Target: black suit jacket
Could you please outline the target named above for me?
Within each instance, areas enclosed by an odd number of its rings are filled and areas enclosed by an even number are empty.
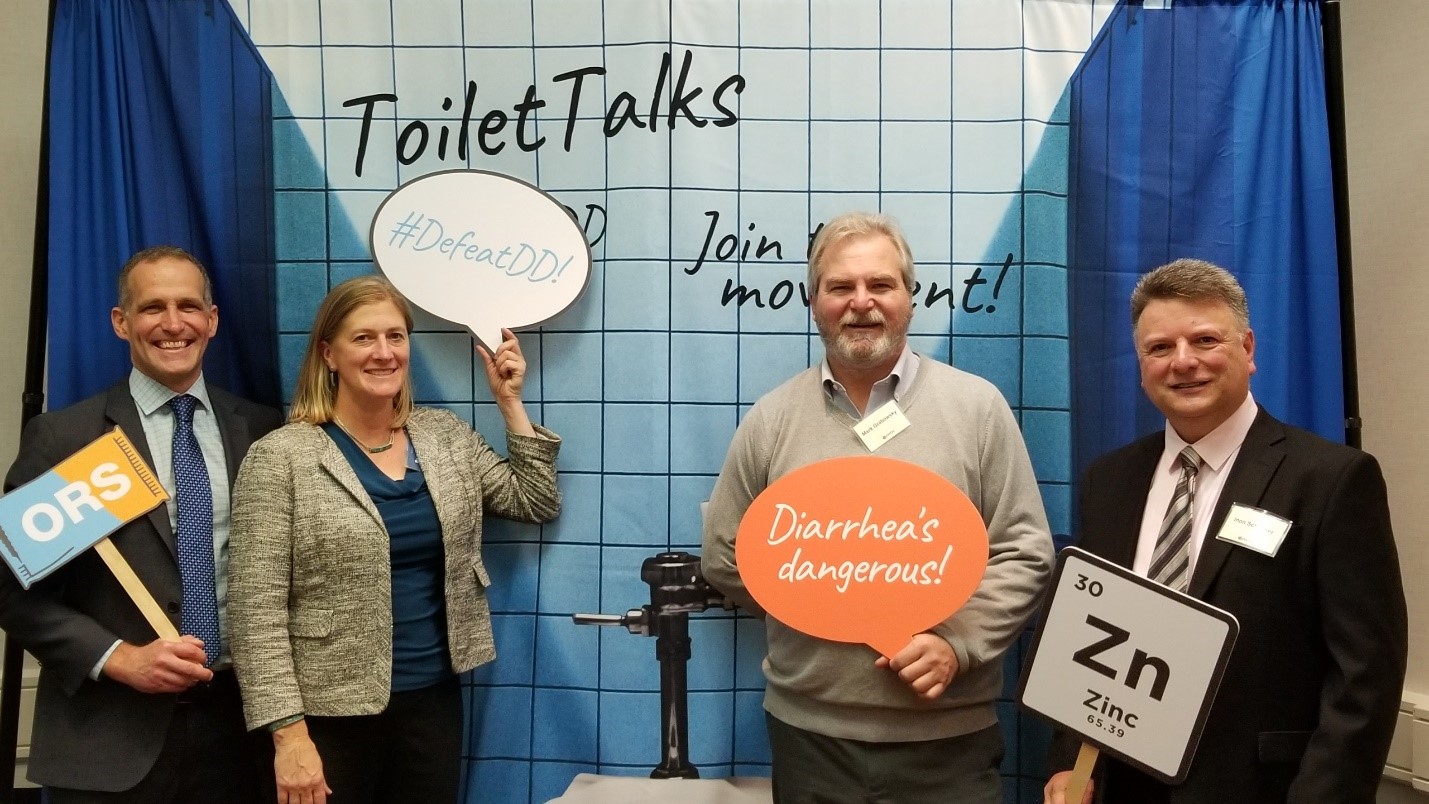
[[[105,677],[96,682],[89,679],[89,672],[117,638],[142,646],[157,636],[94,550],[85,552],[25,592],[10,572],[0,572],[0,626],[41,662],[28,775],[31,780],[42,785],[115,792],[132,788],[150,771],[165,739],[176,696],[144,694]],[[6,489],[28,482],[115,426],[121,427],[150,466],[153,458],[126,379],[110,389],[67,408],[36,417],[25,427],[18,455],[5,480]],[[111,533],[110,538],[178,628],[181,592],[174,537],[165,505]],[[207,388],[223,441],[231,483],[251,443],[282,423],[278,411],[240,399],[212,386]]]
[[[1199,804],[1274,802],[1368,804],[1373,803],[1398,712],[1407,653],[1407,617],[1384,481],[1374,457],[1279,422],[1262,410],[1251,426],[1216,505],[1188,590],[1190,594],[1236,616],[1241,629],[1186,781],[1170,789],[1107,757],[1101,784],[1105,802]],[[1130,568],[1154,469],[1164,449],[1164,434],[1156,433],[1100,458],[1089,467],[1080,489],[1080,547]],[[1274,558],[1214,538],[1234,502],[1272,511],[1293,523]],[[1076,741],[1060,735],[1053,751],[1053,771],[1071,767]]]

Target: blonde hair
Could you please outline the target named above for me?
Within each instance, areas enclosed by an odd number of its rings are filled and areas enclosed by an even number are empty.
[[[915,283],[914,260],[908,243],[897,222],[890,216],[880,213],[852,212],[835,217],[820,228],[810,248],[807,281],[807,286],[810,296],[818,294],[821,280],[823,258],[828,249],[838,243],[851,238],[883,235],[891,241],[899,256],[899,269],[906,289],[911,295]]]
[[[334,339],[348,317],[356,310],[367,305],[390,301],[402,316],[409,334],[413,326],[410,302],[387,280],[381,276],[369,275],[347,280],[332,288],[322,302],[317,312],[297,380],[288,421],[322,424],[334,419],[338,380],[336,374],[328,369],[322,356],[322,345]],[[410,371],[407,371],[401,388],[393,400],[395,414],[392,427],[405,426],[414,406]]]

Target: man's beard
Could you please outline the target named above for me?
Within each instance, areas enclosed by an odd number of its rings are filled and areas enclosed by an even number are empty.
[[[880,365],[901,351],[907,323],[897,332],[890,324],[889,317],[876,311],[863,315],[847,314],[830,327],[816,318],[816,325],[832,363],[856,369],[865,369]],[[846,327],[861,324],[882,324],[883,328],[877,336],[865,332],[849,331]]]

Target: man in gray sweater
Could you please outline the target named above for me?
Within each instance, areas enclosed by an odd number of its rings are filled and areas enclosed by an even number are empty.
[[[1003,748],[993,703],[1002,688],[1002,658],[1033,611],[1050,570],[1053,552],[1048,525],[1027,451],[1008,405],[991,383],[909,350],[906,337],[912,314],[913,261],[907,241],[887,216],[856,213],[837,217],[822,228],[810,251],[811,313],[825,345],[825,361],[802,372],[760,399],[738,428],[705,515],[703,571],[707,580],[745,609],[760,612],[741,579],[735,559],[735,539],[740,521],[753,499],[771,483],[803,466],[830,458],[869,453],[855,431],[856,423],[891,402],[906,420],[905,430],[879,446],[876,454],[920,465],[948,479],[970,497],[989,530],[987,573],[966,606],[928,632],[917,634],[890,661],[863,645],[834,642],[800,633],[771,617],[766,618],[767,639],[765,711],[772,751],[774,799],[781,804],[823,802],[949,802],[998,804],[1002,801],[999,769]]]

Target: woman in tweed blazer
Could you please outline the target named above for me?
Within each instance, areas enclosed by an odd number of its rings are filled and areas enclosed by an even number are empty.
[[[482,516],[487,513],[528,522],[547,522],[560,511],[555,466],[559,437],[531,423],[520,399],[526,365],[518,341],[508,330],[494,353],[479,349],[493,395],[507,425],[509,460],[501,458],[465,423],[447,411],[413,407],[409,368],[410,305],[385,279],[368,276],[341,283],[323,301],[312,329],[288,424],[253,445],[239,473],[233,495],[229,601],[234,657],[249,728],[267,727],[273,737],[275,800],[321,804],[335,790],[344,802],[456,801],[463,706],[456,676],[494,658],[485,569],[480,554]]]

